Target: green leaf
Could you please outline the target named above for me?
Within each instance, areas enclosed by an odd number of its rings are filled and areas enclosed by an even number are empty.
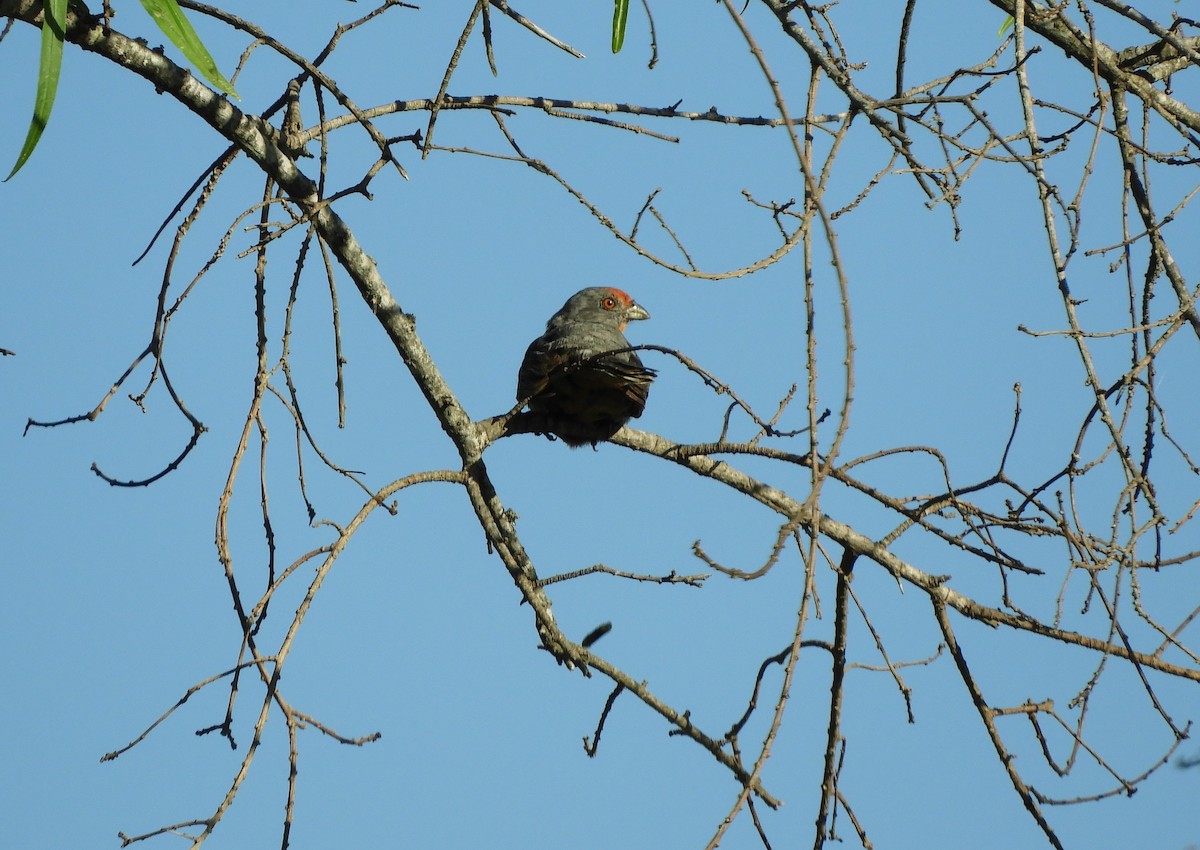
[[[24,165],[39,142],[52,110],[58,85],[63,53],[67,0],[44,0],[44,8],[38,78],[33,117],[22,149],[14,166],[5,181],[12,178]]]
[[[629,10],[629,0],[614,0],[614,10],[612,32],[612,51],[614,54],[619,53],[622,48],[625,35],[627,19]]]
[[[236,98],[240,99],[233,87],[217,68],[216,64],[175,0],[140,0],[143,6],[163,32],[207,81],[223,92]]]
[[[998,30],[997,35],[1002,38],[1010,27],[1014,25],[1015,21],[1014,16],[1008,15]]]

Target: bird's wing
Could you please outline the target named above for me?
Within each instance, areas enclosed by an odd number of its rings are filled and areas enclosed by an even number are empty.
[[[567,352],[561,348],[554,345],[554,341],[540,336],[528,348],[518,373],[516,396],[518,401],[526,400],[541,393],[548,384],[551,373],[560,368],[567,361]]]

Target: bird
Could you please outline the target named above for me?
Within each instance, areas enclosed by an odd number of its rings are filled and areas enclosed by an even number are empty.
[[[651,315],[624,291],[614,287],[595,286],[583,289],[571,296],[547,323],[545,333],[530,343],[519,370],[516,393],[517,401],[526,404],[531,413],[540,415],[545,427],[537,432],[552,434],[573,448],[608,439],[630,419],[640,417],[646,405],[650,385],[657,372],[644,366],[623,333],[629,321],[649,319]]]

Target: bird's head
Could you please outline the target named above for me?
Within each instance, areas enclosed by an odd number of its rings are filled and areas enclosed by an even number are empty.
[[[651,316],[645,309],[635,302],[629,294],[619,288],[611,287],[588,287],[573,295],[550,321],[549,326],[570,322],[596,322],[617,327],[622,332],[629,321],[647,319]]]

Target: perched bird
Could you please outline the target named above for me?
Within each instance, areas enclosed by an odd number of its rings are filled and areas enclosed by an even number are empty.
[[[622,333],[630,320],[648,319],[650,314],[622,290],[610,287],[590,287],[575,293],[548,322],[545,333],[530,344],[520,368],[516,393],[517,401],[526,401],[530,411],[543,417],[545,429],[574,448],[612,437],[630,418],[642,415],[655,370],[645,367]]]

